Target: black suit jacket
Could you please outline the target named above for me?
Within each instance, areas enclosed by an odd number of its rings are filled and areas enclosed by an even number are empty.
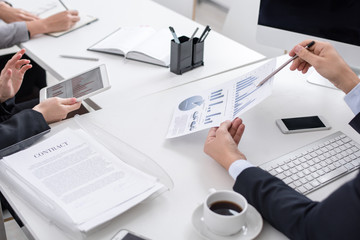
[[[10,99],[0,105],[0,149],[10,146],[23,140],[49,129],[49,127],[41,113],[30,109],[38,103],[38,100],[29,101],[25,103],[19,104],[14,104],[14,99]]]
[[[237,178],[233,189],[244,196],[250,204],[254,206],[268,222],[291,239],[318,239],[335,240],[344,239],[348,240],[355,239],[360,239],[360,172],[353,180],[346,183],[321,202],[316,202],[299,193],[291,188],[282,181],[261,169],[256,167],[252,167],[244,170]],[[349,123],[355,130],[360,131],[360,113]]]

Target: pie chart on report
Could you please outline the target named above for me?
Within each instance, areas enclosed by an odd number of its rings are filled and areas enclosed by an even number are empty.
[[[178,107],[180,109],[178,110],[185,111],[190,110],[198,106],[201,106],[203,104],[204,100],[201,96],[193,96],[191,97],[186,99],[180,103]]]

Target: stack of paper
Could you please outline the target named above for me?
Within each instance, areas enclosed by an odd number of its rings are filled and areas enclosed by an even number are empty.
[[[12,180],[12,185],[16,185],[18,194],[28,201],[51,221],[68,232],[76,233],[87,232],[117,216],[145,199],[163,187],[156,178],[140,171],[126,164],[107,149],[96,141],[88,134],[82,130],[75,130],[66,129],[43,141],[25,150],[4,158],[1,162],[1,169],[5,169],[4,174],[8,174],[7,178]]]

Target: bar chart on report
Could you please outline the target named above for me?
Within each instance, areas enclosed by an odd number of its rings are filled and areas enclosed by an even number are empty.
[[[259,89],[255,86],[255,82],[258,78],[254,76],[251,76],[237,82],[235,85],[235,89],[234,94],[235,92],[234,105],[233,118],[234,118],[245,108],[249,105],[256,100],[256,97],[248,99],[246,99],[246,98],[251,95],[256,91]],[[247,100],[246,101],[242,101],[245,99]],[[252,85],[255,87],[250,87]]]
[[[212,123],[215,117],[221,116],[223,115],[224,107],[224,96],[223,89],[220,89],[210,93],[209,100],[209,104],[206,112],[206,116],[204,122],[204,124],[208,124]]]

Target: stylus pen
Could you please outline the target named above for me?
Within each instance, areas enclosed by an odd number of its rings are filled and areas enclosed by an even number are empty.
[[[75,59],[84,60],[95,61],[99,61],[99,60],[98,58],[86,57],[79,56],[67,55],[60,55],[60,57],[67,58]]]
[[[63,6],[66,10],[68,10],[67,6],[61,1],[63,0],[59,0],[59,1]]]
[[[204,42],[206,38],[211,30],[210,27],[207,32],[205,34],[201,40],[200,38],[200,42]]]
[[[287,61],[278,68],[275,70],[270,74],[255,87],[257,87],[261,86],[272,77],[281,70],[287,65],[298,57],[299,56],[295,55]],[[315,43],[315,41],[311,41],[308,45],[305,46],[305,49],[307,49],[314,45]]]
[[[189,40],[189,41],[193,39],[199,28],[197,27]]]
[[[202,39],[210,27],[207,25],[204,30],[199,39],[199,41],[200,43]]]
[[[173,36],[175,43],[180,44],[180,42],[177,36],[173,27],[169,26],[169,28]]]

